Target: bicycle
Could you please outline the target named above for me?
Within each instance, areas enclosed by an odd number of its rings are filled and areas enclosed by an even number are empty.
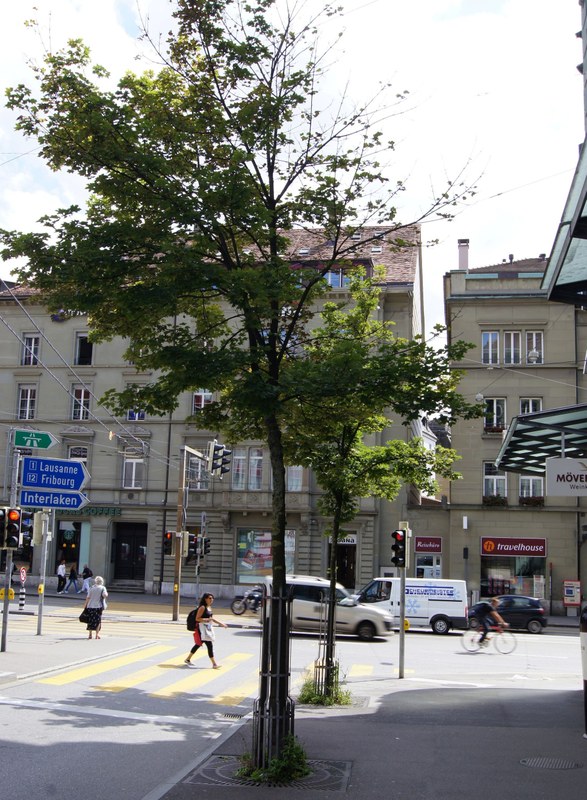
[[[516,647],[517,641],[514,635],[511,631],[497,627],[492,627],[483,643],[480,642],[481,633],[481,629],[470,629],[465,632],[462,638],[462,642],[465,649],[469,652],[477,652],[486,647],[492,642],[496,650],[502,654],[510,654]]]

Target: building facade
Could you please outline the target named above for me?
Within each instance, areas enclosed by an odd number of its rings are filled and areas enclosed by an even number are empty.
[[[580,308],[549,302],[541,284],[547,262],[545,256],[504,263],[479,269],[468,269],[468,240],[459,241],[459,267],[444,276],[446,318],[450,339],[470,341],[474,346],[465,361],[466,371],[459,389],[469,401],[476,399],[484,406],[484,417],[459,423],[452,428],[452,444],[462,457],[458,467],[464,478],[451,484],[448,535],[451,545],[450,576],[466,578],[473,597],[512,592],[542,597],[552,611],[563,612],[564,581],[577,579],[581,576],[583,536],[587,529],[586,507],[582,499],[546,496],[543,476],[500,471],[494,464],[506,430],[513,417],[541,410],[571,406],[584,400],[587,387],[585,371],[587,340],[587,313]]]
[[[82,311],[72,310],[50,315],[26,287],[7,288],[0,293],[0,353],[0,402],[6,454],[0,465],[0,487],[5,505],[12,495],[14,430],[50,432],[59,443],[49,451],[19,449],[22,455],[82,461],[91,477],[83,490],[90,502],[79,510],[56,510],[46,567],[50,586],[61,558],[82,568],[87,562],[95,574],[102,574],[110,587],[171,594],[176,575],[174,557],[164,554],[163,532],[178,530],[178,487],[184,483],[185,529],[210,538],[210,552],[204,559],[197,579],[195,559],[181,558],[181,593],[189,596],[204,586],[222,596],[231,596],[241,585],[254,582],[271,569],[271,475],[268,451],[260,441],[232,442],[231,471],[220,480],[209,475],[204,461],[193,453],[205,454],[216,432],[199,429],[196,415],[214,396],[210,386],[181,395],[176,411],[164,417],[149,417],[140,409],[129,409],[124,419],[116,419],[98,402],[107,390],[149,381],[150,375],[140,373],[122,357],[129,343],[121,339],[92,344],[87,319]],[[401,234],[412,246],[398,250],[384,235],[372,242],[373,228],[356,235],[354,258],[369,270],[380,264],[385,268],[378,314],[381,320],[394,320],[397,335],[410,338],[424,330],[419,229],[415,226]],[[420,501],[407,487],[393,504],[370,497],[361,501],[360,510],[339,548],[338,579],[349,588],[359,588],[383,571],[391,571],[390,533],[406,515],[408,502]],[[309,471],[292,465],[287,472],[288,533],[286,538],[288,571],[326,576],[330,545],[325,533],[328,523],[316,510],[320,490]],[[327,255],[328,245],[318,233],[303,232],[292,240],[291,260],[319,262]],[[330,287],[329,300],[347,297],[345,270],[333,268],[326,277]],[[435,434],[423,423],[407,429],[399,425],[383,434],[386,438],[422,435],[433,443]],[[34,582],[42,572],[39,546],[18,554]]]

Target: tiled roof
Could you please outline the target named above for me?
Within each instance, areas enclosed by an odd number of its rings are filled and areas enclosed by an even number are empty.
[[[352,238],[348,238],[344,244],[341,251],[344,259],[365,265],[381,266],[385,268],[385,283],[411,284],[415,282],[419,262],[420,244],[420,226],[412,225],[388,234],[389,228],[378,226],[365,227]],[[285,234],[291,245],[284,255],[293,263],[323,263],[331,259],[333,246],[321,230],[293,230]],[[21,298],[32,296],[40,292],[23,284],[14,286],[9,290],[0,290],[0,297],[8,298],[14,295]]]
[[[343,248],[345,258],[361,260],[385,267],[385,282],[414,283],[419,259],[420,227],[416,224],[392,233],[385,233],[390,229],[379,226],[363,227],[360,232],[360,238],[348,239]],[[323,262],[332,257],[332,243],[328,241],[321,230],[295,230],[286,233],[291,245],[286,255],[294,262],[301,263],[311,261]],[[405,242],[404,246],[397,242]]]
[[[523,259],[510,262],[504,262],[494,265],[486,266],[479,268],[469,269],[469,274],[474,273],[493,273],[497,272],[501,274],[527,272],[544,272],[548,263],[547,258],[530,258],[528,259]]]

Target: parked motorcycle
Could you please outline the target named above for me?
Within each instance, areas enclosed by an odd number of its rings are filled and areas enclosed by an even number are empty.
[[[237,615],[241,615],[247,610],[255,613],[257,612],[262,601],[263,595],[262,587],[257,585],[245,591],[244,597],[238,597],[233,600],[230,607],[233,614]]]

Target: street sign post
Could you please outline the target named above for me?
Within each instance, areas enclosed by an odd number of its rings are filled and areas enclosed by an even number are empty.
[[[89,498],[85,495],[79,492],[41,490],[31,489],[21,489],[19,503],[21,507],[32,508],[55,509],[78,510],[86,506],[89,502]]]
[[[28,456],[22,459],[22,471],[21,484],[23,488],[39,488],[71,492],[81,490],[87,482],[90,476],[83,463],[73,460],[40,458]]]
[[[14,432],[14,438],[13,442],[15,447],[20,447],[38,449],[49,449],[59,442],[50,432],[26,430],[17,428]]]

